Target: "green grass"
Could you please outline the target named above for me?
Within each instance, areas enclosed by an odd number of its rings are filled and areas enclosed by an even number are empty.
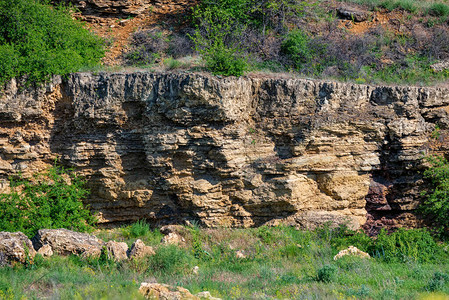
[[[33,265],[2,269],[0,273],[0,290],[5,294],[14,296],[10,299],[52,297],[60,299],[140,299],[137,290],[142,281],[152,281],[185,287],[193,293],[208,290],[213,296],[228,299],[268,299],[272,298],[309,299],[414,299],[437,294],[449,296],[449,254],[443,250],[446,244],[430,245],[439,251],[428,254],[428,260],[424,262],[411,256],[407,259],[392,261],[380,256],[367,260],[348,256],[334,262],[333,257],[340,250],[351,244],[372,251],[376,242],[344,229],[331,230],[327,228],[313,231],[299,231],[290,227],[265,227],[250,229],[202,229],[187,227],[184,234],[187,246],[183,247],[155,244],[161,237],[160,231],[149,230],[134,238],[122,235],[125,230],[132,230],[130,226],[123,229],[101,231],[98,235],[104,238],[111,237],[131,244],[137,237],[153,243],[157,255],[142,259],[117,263],[102,258],[85,260],[78,257],[53,257],[49,259],[37,258]],[[411,233],[415,238],[426,240],[427,233]],[[247,258],[237,258],[235,253],[242,250]],[[398,243],[395,249],[401,252],[404,248]],[[195,265],[199,267],[198,275],[192,271]],[[419,248],[424,256],[430,251]],[[196,255],[199,251],[204,255]]]

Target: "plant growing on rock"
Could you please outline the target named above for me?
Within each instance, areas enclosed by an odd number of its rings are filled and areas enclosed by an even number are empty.
[[[421,206],[421,210],[429,219],[433,220],[432,224],[437,233],[444,237],[449,237],[449,162],[446,158],[439,156],[430,156],[425,159],[430,163],[430,167],[424,172],[424,177],[429,180],[433,186],[433,190],[425,194],[426,197]]]
[[[32,179],[19,178],[15,180],[11,178],[11,193],[0,194],[0,231],[21,231],[30,237],[34,235],[37,230],[44,228],[65,228],[80,231],[91,231],[95,222],[95,218],[83,204],[82,200],[90,193],[85,187],[85,182],[78,176],[62,167],[55,165],[43,173],[36,174]]]

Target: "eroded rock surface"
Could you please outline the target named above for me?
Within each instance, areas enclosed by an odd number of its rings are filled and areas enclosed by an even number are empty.
[[[351,228],[357,228],[368,220],[375,227],[389,222],[416,223],[413,213],[419,203],[422,186],[423,155],[428,147],[430,134],[439,123],[441,138],[447,135],[449,104],[449,90],[441,88],[369,86],[286,78],[219,78],[198,74],[102,73],[98,74],[78,73],[63,81],[57,78],[50,85],[37,89],[18,90],[14,80],[9,84],[0,99],[0,189],[8,190],[8,176],[21,172],[26,176],[49,165],[56,156],[85,176],[92,191],[89,203],[99,214],[102,223],[118,223],[142,219],[161,224],[195,220],[206,226],[251,226],[282,223],[313,227],[327,221],[343,222],[348,219]],[[439,143],[439,152],[448,153],[448,143]]]
[[[68,255],[73,254],[80,255],[84,257],[92,256],[93,257],[99,257],[101,253],[104,242],[95,236],[84,233],[77,232],[65,229],[41,229],[32,240],[35,249],[39,251],[43,247],[47,245],[51,247],[52,252],[61,255]]]
[[[31,242],[26,235],[21,232],[0,232],[0,267],[10,265],[17,263],[23,263],[32,261],[36,253]]]

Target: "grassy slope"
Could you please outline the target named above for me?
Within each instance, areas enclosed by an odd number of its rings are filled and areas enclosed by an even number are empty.
[[[440,282],[433,279],[435,272],[449,273],[449,256],[447,252],[435,262],[421,263],[411,258],[406,258],[401,261],[387,263],[382,255],[373,259],[344,258],[334,263],[332,258],[350,239],[336,239],[336,233],[328,230],[309,232],[285,227],[249,229],[208,229],[186,228],[184,234],[187,246],[183,247],[160,245],[162,235],[157,231],[152,231],[135,225],[127,228],[110,231],[102,231],[97,234],[106,240],[112,238],[132,243],[137,235],[148,244],[156,247],[156,255],[146,259],[121,263],[116,263],[103,259],[84,260],[77,257],[37,259],[34,265],[0,270],[0,290],[11,299],[18,299],[22,296],[33,298],[49,297],[65,299],[140,299],[137,291],[141,281],[152,281],[186,287],[193,293],[208,290],[215,296],[227,299],[272,298],[307,299],[345,299],[349,298],[386,299],[422,299],[439,295],[444,299],[449,298],[449,280]],[[318,270],[327,265],[336,266],[336,274],[328,283],[317,281]],[[247,257],[239,260],[235,255],[237,250],[243,250]],[[196,264],[199,268],[198,276],[191,271]],[[431,294],[432,286],[436,287]]]

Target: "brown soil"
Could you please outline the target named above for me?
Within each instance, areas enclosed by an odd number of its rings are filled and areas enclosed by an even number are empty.
[[[162,24],[175,27],[182,26],[185,19],[192,7],[198,3],[198,0],[187,0],[175,1],[163,0],[154,4],[142,13],[137,16],[132,18],[120,19],[116,17],[100,17],[84,16],[80,14],[76,15],[77,18],[87,22],[88,27],[94,32],[111,43],[104,59],[103,63],[108,66],[123,65],[123,55],[129,47],[129,40],[132,33],[141,29],[149,29]]]

